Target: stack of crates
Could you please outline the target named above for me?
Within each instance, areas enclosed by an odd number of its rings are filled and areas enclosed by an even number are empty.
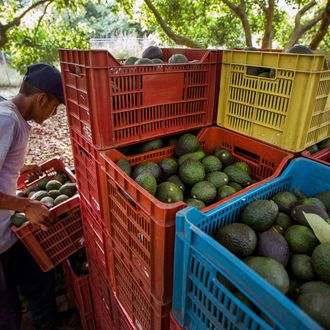
[[[154,212],[145,208],[132,210],[126,206],[127,200],[120,193],[115,179],[109,177],[104,170],[107,166],[107,158],[103,153],[116,152],[115,148],[122,147],[157,138],[205,127],[214,123],[219,89],[219,57],[222,53],[215,50],[162,48],[165,62],[174,54],[180,53],[196,63],[187,63],[143,65],[125,65],[116,59],[107,51],[60,50],[61,70],[77,180],[80,197],[86,250],[89,265],[91,289],[94,303],[95,324],[97,329],[169,329],[172,288],[172,274],[166,279],[167,268],[172,273],[174,241],[174,222],[176,210],[185,206],[183,204],[171,210],[171,233],[168,238],[164,233],[160,236],[153,228],[145,228],[148,224],[143,224],[144,218],[155,217]],[[155,263],[144,269],[141,276],[141,270],[150,260],[150,256],[159,250],[165,254],[165,260],[172,259],[161,265],[162,269],[155,269]],[[143,259],[132,263],[130,258],[126,258],[133,241],[136,240],[136,248],[140,250]],[[122,237],[122,245],[117,248],[118,242],[113,236],[113,214],[117,215]],[[150,245],[148,234],[150,229],[157,240]],[[128,219],[144,229],[131,233],[134,229]],[[110,196],[118,208],[109,206]],[[160,274],[163,268],[163,276],[154,278],[154,273]],[[116,187],[114,191],[108,191],[109,186]],[[165,250],[169,245],[169,252]]]

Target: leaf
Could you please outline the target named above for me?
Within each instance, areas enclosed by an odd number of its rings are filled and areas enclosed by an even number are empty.
[[[321,243],[330,243],[330,225],[328,221],[326,221],[316,214],[303,212],[303,214],[307,221],[311,227],[315,235]]]

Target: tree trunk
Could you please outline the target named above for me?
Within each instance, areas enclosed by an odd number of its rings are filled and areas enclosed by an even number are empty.
[[[244,30],[245,35],[246,45],[247,47],[251,47],[252,45],[252,37],[251,30],[247,17],[246,13],[243,7],[244,3],[244,1],[240,1],[240,5],[238,6],[234,4],[227,0],[222,0],[222,2],[226,4],[240,19]]]
[[[173,40],[176,44],[185,46],[191,48],[198,48],[202,47],[196,42],[188,38],[183,37],[176,34],[171,30],[161,16],[159,12],[151,2],[150,0],[144,0],[144,1],[148,7],[153,13],[156,18],[157,21],[160,25],[169,38]]]
[[[330,0],[328,0],[323,16],[320,27],[313,37],[313,38],[309,46],[310,49],[315,50],[316,50],[318,46],[326,34],[327,34],[329,26],[330,26]]]
[[[265,31],[262,42],[262,48],[271,48],[271,44],[273,33],[273,26],[274,6],[274,0],[269,0],[267,8],[264,8],[265,18]]]

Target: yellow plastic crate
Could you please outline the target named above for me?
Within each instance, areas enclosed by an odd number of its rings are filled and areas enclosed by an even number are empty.
[[[268,52],[234,51],[224,51],[223,56],[217,123],[221,126],[290,151],[298,152],[330,136],[330,72],[327,67],[324,55],[303,55]],[[248,66],[271,68],[275,70],[275,78],[269,78],[247,75],[246,71]]]

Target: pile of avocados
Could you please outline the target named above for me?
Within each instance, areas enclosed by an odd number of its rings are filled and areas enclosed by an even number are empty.
[[[197,60],[189,61],[187,57],[185,55],[181,54],[173,54],[168,60],[168,62],[165,62],[164,59],[162,49],[156,46],[150,46],[144,50],[142,54],[142,57],[140,58],[133,56],[129,57],[124,63],[124,65],[141,65],[160,64],[164,64],[187,63],[195,63],[199,61]]]
[[[192,134],[188,133],[180,136],[177,141],[171,141],[170,143],[175,145],[175,158],[165,158],[157,163],[150,161],[143,162],[132,168],[128,160],[122,159],[115,164],[130,176],[142,187],[152,195],[162,202],[167,203],[173,203],[182,201],[199,209],[221,200],[256,182],[251,176],[251,171],[248,164],[243,162],[235,161],[232,155],[228,150],[221,148],[215,148],[212,155],[206,155],[197,137]],[[145,152],[159,148],[164,143],[158,139],[141,145],[139,149]]]
[[[305,214],[309,213],[316,214],[330,225],[329,217],[330,211],[330,190],[324,191],[312,197],[306,197],[302,191],[295,188],[292,192],[286,191],[277,193],[269,200],[256,200],[242,209],[239,216],[238,222],[226,225],[218,229],[215,234],[215,239],[226,248],[234,254],[282,293],[286,295],[308,314],[328,330],[330,327],[330,243],[320,243],[306,219]],[[256,306],[243,295],[243,301],[256,312]],[[235,288],[231,285],[227,287],[235,293]]]
[[[58,171],[54,177],[47,177],[43,178],[34,184],[29,185],[26,189],[17,192],[17,196],[29,198],[33,200],[37,200],[43,203],[46,207],[50,209],[64,202],[76,194],[77,190],[76,183],[70,181],[66,174]],[[16,213],[11,216],[11,224],[17,227],[19,227],[27,221],[26,216],[22,213]]]
[[[307,150],[312,154],[313,154],[319,151],[330,147],[330,138],[328,138],[324,140],[307,148],[306,150]]]

